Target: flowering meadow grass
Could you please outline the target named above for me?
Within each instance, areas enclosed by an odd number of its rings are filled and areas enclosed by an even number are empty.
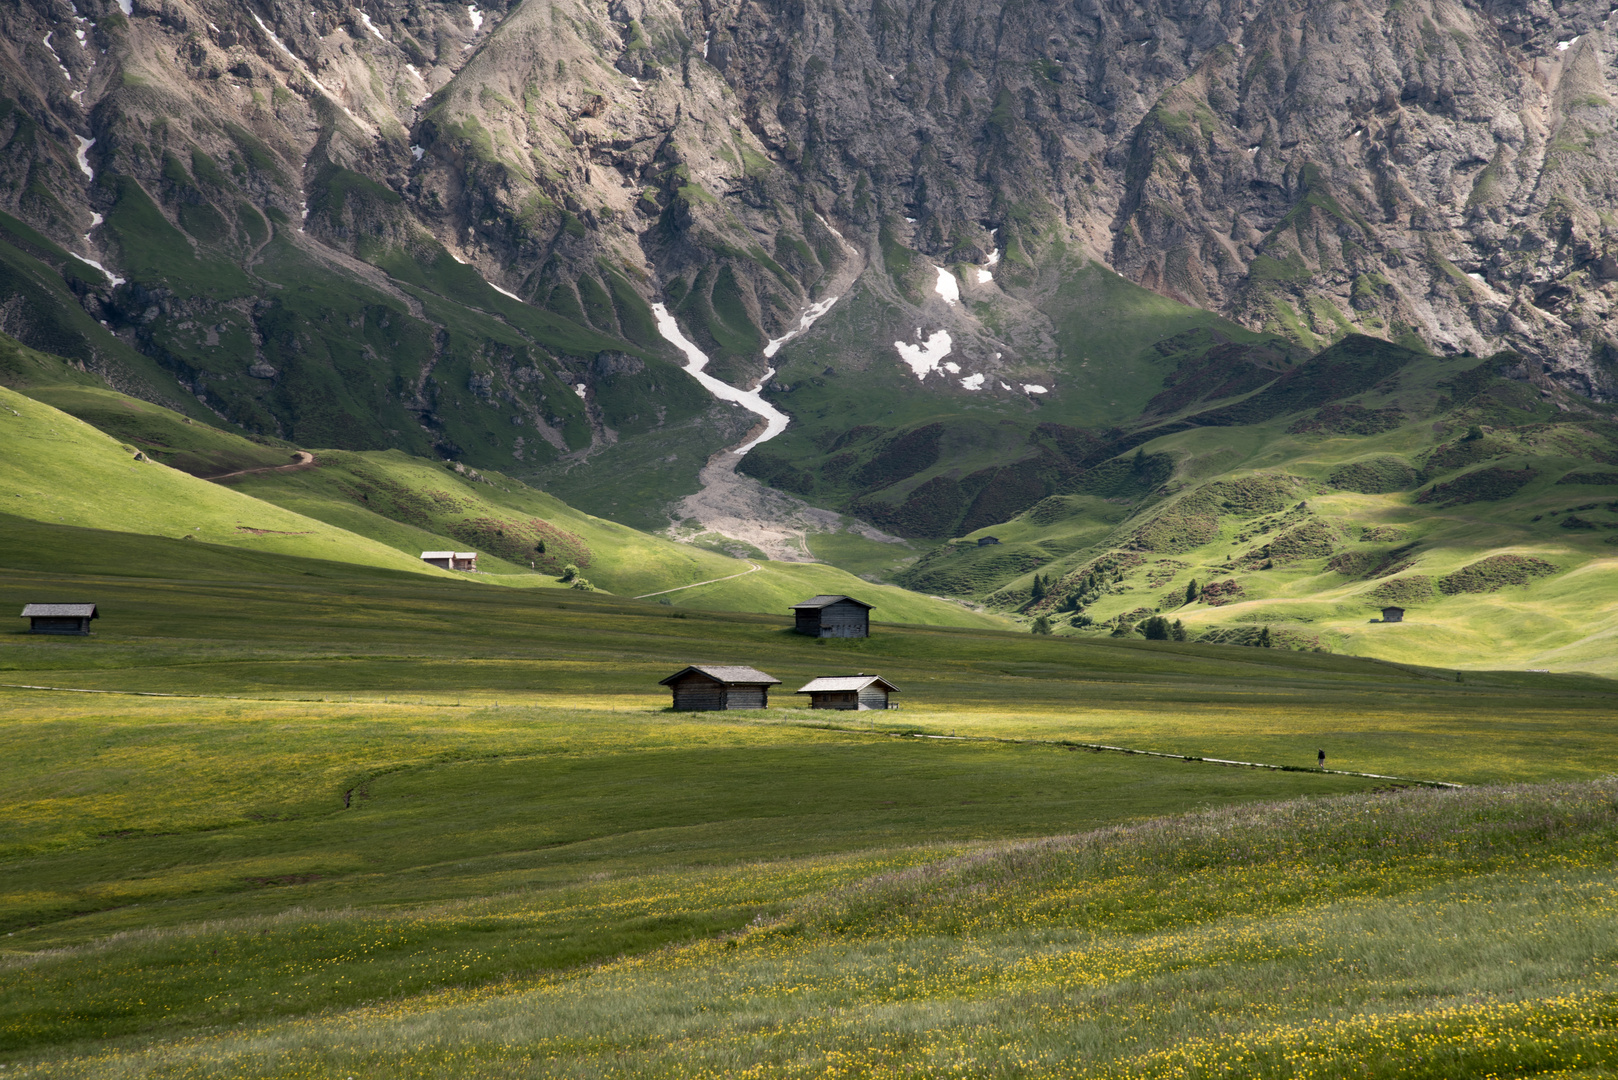
[[[801,900],[736,931],[566,973],[532,973],[475,989],[452,989],[282,1022],[196,1031],[184,1039],[134,1040],[19,1062],[18,1076],[715,1077],[1129,1076],[1133,1077],[1605,1075],[1618,1065],[1618,909],[1611,854],[1618,835],[1618,784],[1367,795],[1212,811],[1070,837],[1008,844],[874,877]]]
[[[1613,886],[1618,698],[1597,678],[1429,670],[1319,654],[881,626],[870,641],[820,644],[784,632],[785,618],[661,611],[651,604],[341,577],[248,584],[31,577],[8,572],[0,593],[17,600],[49,588],[106,602],[91,639],[0,641],[0,974],[0,1061],[9,1076],[682,1077],[1606,1075],[1616,1070],[1618,915]],[[669,714],[655,679],[701,659],[751,662],[787,681],[856,669],[884,674],[903,689],[898,713],[811,714],[786,693],[758,714]],[[1349,774],[1355,771],[1466,784],[1536,783],[1440,790]],[[1083,751],[1083,742],[1153,749],[1176,759]],[[1289,771],[1220,767],[1207,756],[1283,764]],[[1342,774],[1310,769],[1317,747]]]

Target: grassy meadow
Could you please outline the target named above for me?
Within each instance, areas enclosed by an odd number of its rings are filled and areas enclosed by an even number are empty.
[[[1187,622],[1310,628],[1340,651],[1021,632],[964,604],[860,580],[835,566],[738,559],[594,518],[511,478],[387,452],[317,451],[317,468],[199,479],[285,463],[295,447],[245,439],[100,388],[50,358],[20,354],[30,394],[0,394],[0,603],[95,601],[102,612],[89,638],[0,635],[0,1068],[23,1077],[1593,1077],[1618,1075],[1616,707],[1602,531],[1559,527],[1550,443],[1541,446],[1540,515],[1409,507],[1409,495],[1308,491],[1319,516],[1389,530],[1363,545],[1431,541],[1419,569],[1448,575],[1511,545],[1560,559],[1534,528],[1569,546],[1559,571],[1511,588],[1548,601],[1536,625],[1518,592],[1460,594],[1410,623],[1353,629],[1402,642],[1374,657],[1344,655],[1367,581],[1280,560],[1231,605],[1187,608]],[[1292,489],[1262,518],[1229,512],[1184,560],[1144,560],[1092,600],[1097,615],[1125,614],[1212,567],[1257,570],[1243,545],[1280,544]],[[1250,427],[1216,447],[1199,431],[1167,436],[1181,476],[1229,475],[1235,446],[1258,472],[1284,459],[1303,481],[1350,461],[1349,446]],[[675,715],[658,680],[691,662],[749,663],[782,680],[765,711]],[[999,528],[1006,549],[1098,545],[1129,513],[1118,501],[1075,494]],[[851,591],[877,603],[872,639],[822,642],[794,635],[785,609],[808,594]],[[792,691],[816,675],[878,673],[901,688],[894,712],[812,713]],[[913,550],[832,533],[815,550],[865,572],[889,572]],[[421,565],[419,549],[475,547],[488,573],[455,576]],[[1583,675],[1521,670],[1554,646]],[[573,563],[597,588],[565,588],[560,564]],[[1376,453],[1407,453],[1394,431]]]
[[[1608,468],[1618,432],[1601,406],[1566,413],[1533,389],[1489,374],[1479,360],[1410,355],[1397,376],[1313,415],[1290,409],[1251,423],[1190,428],[1167,417],[1159,436],[1137,446],[1143,464],[1160,461],[1167,482],[1116,500],[1081,494],[1051,496],[1012,518],[935,549],[899,578],[914,587],[972,597],[992,609],[1051,618],[1056,634],[1094,635],[1159,614],[1182,621],[1189,635],[1250,644],[1267,627],[1281,644],[1429,665],[1618,674],[1618,473]],[[1402,624],[1382,624],[1384,605],[1406,608]],[[972,541],[989,534],[1001,543],[981,550]],[[1032,596],[1036,575],[1047,592],[1042,600]]]
[[[1325,654],[879,623],[871,640],[823,643],[791,634],[786,616],[684,609],[590,593],[524,590],[7,518],[0,594],[15,607],[41,596],[96,599],[103,611],[89,639],[0,635],[0,801],[0,1061],[19,1076],[1021,1076],[1474,1075],[1491,1070],[1597,1076],[1614,1065],[1612,842],[1618,825],[1613,685],[1600,678],[1422,668]],[[687,662],[749,662],[784,680],[767,711],[673,715],[657,680]],[[810,713],[790,692],[814,674],[879,672],[902,688],[898,712]],[[1172,758],[1093,750],[1090,743],[1156,751]],[[1223,767],[1210,756],[1286,767]]]
[[[0,471],[0,514],[47,524],[129,534],[119,548],[150,538],[153,552],[167,539],[438,577],[451,576],[419,561],[422,550],[471,549],[480,552],[478,584],[579,591],[565,573],[572,565],[587,587],[629,597],[661,593],[669,605],[740,611],[780,611],[814,594],[858,592],[894,622],[1003,628],[1007,621],[952,601],[865,581],[833,565],[741,560],[593,517],[503,474],[458,468],[401,453],[316,450],[314,468],[279,471],[294,459],[291,445],[260,442],[198,423],[168,409],[80,382],[82,375],[54,358],[29,351],[28,395],[0,386]],[[9,564],[85,567],[103,544],[79,533],[51,560]],[[197,564],[215,560],[198,552]]]

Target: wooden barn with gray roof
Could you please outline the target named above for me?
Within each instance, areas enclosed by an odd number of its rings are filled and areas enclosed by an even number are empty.
[[[889,695],[899,692],[897,687],[884,679],[863,674],[846,677],[819,677],[804,686],[796,693],[810,695],[810,709],[863,710],[885,710],[896,707],[890,701]]]
[[[670,686],[674,711],[718,711],[736,709],[767,709],[769,687],[782,681],[748,666],[703,664],[689,666],[660,681],[660,685]]]
[[[796,632],[822,638],[869,638],[869,613],[873,606],[848,596],[837,594],[817,595],[793,607]]]
[[[26,605],[20,617],[30,618],[30,633],[86,636],[90,633],[89,622],[99,617],[96,604],[87,603],[38,603]]]

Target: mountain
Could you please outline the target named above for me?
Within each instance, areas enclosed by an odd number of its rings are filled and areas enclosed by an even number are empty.
[[[1329,406],[1377,411],[1381,366],[1429,373],[1493,358],[1487,376],[1598,424],[1618,382],[1610,307],[1618,281],[1611,14],[1606,3],[1248,0],[1222,5],[1080,0],[1044,7],[902,3],[494,3],[226,4],[218,0],[29,0],[0,12],[7,46],[0,50],[0,328],[111,388],[273,448],[324,447],[329,471],[243,481],[309,507],[334,505],[313,478],[394,468],[389,451],[527,484],[574,511],[736,552],[834,560],[851,570],[1019,609],[1018,586],[1111,550],[1180,486],[1267,467],[1253,446],[1312,478],[1285,428]],[[1089,500],[1035,556],[933,588],[947,539],[1022,529],[1051,498]],[[1467,407],[1433,395],[1398,407],[1401,431],[1462,423]],[[1188,466],[1198,438],[1226,443],[1227,457]],[[1432,467],[1415,444],[1398,452],[1424,478]],[[197,459],[243,452],[193,443]]]
[[[1087,467],[1070,458],[1056,492],[1008,520],[937,547],[897,576],[911,588],[966,597],[1049,624],[1057,634],[1126,633],[1157,617],[1200,640],[1355,653],[1405,661],[1618,673],[1611,644],[1618,622],[1618,427],[1612,407],[1590,406],[1542,377],[1536,386],[1501,377],[1520,357],[1440,358],[1363,337],[1350,337],[1252,391],[1231,395],[1224,373],[1193,366],[1155,402],[1164,413],[1115,438],[1106,450],[1132,449]],[[1384,605],[1408,609],[1401,626],[1382,622]]]
[[[1613,50],[1605,4],[1243,2],[1213,9],[1084,0],[1045,8],[652,3],[471,5],[375,0],[360,6],[170,0],[30,1],[0,14],[9,46],[0,58],[0,186],[15,289],[23,257],[42,263],[124,344],[77,329],[103,368],[140,369],[151,391],[192,398],[246,429],[320,445],[410,450],[521,470],[572,467],[639,439],[670,445],[667,495],[691,492],[701,460],[738,436],[734,416],[672,370],[681,360],[657,332],[649,305],[662,301],[713,360],[711,374],[745,385],[766,370],[765,344],[792,331],[813,300],[862,305],[860,361],[903,371],[891,342],[948,333],[955,372],[932,371],[919,388],[1006,405],[1036,384],[1053,396],[1084,395],[1083,297],[1063,288],[1073,266],[1106,266],[1150,290],[1312,349],[1351,330],[1481,353],[1508,346],[1564,384],[1598,398],[1613,390],[1613,337],[1604,319],[1612,277],[1613,113],[1604,73]],[[61,321],[38,297],[8,309],[4,328],[38,348]]]

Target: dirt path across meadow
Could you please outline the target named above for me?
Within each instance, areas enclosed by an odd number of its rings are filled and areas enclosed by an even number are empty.
[[[632,599],[643,599],[714,583],[732,580],[758,571],[762,568],[756,564],[749,562],[750,570],[716,579],[711,579],[687,585],[640,595]]]
[[[272,472],[284,472],[297,471],[317,467],[318,463],[312,454],[306,451],[299,451],[294,454],[295,459],[293,463],[281,466],[270,466],[241,470],[219,475],[201,478],[210,481],[215,481],[245,475]]]

